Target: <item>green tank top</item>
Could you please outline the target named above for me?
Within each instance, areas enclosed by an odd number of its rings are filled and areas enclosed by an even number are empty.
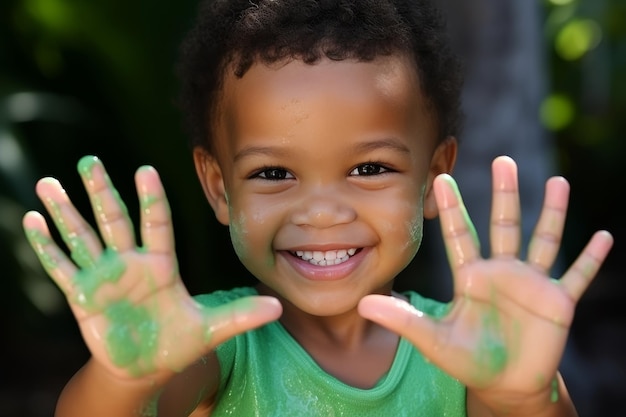
[[[322,370],[312,358],[291,336],[279,322],[273,322],[260,328],[235,337],[216,348],[221,368],[221,376],[216,407],[211,415],[219,417],[226,416],[249,417],[354,417],[378,416],[385,417],[444,416],[449,417],[466,416],[465,398],[466,391],[464,386],[429,362],[405,338],[400,341],[393,364],[387,374],[371,389],[360,389],[347,385]],[[196,296],[196,301],[208,306],[217,306],[241,297],[258,294],[255,289],[248,287]],[[435,317],[443,315],[447,305],[422,297],[414,292],[404,293],[416,308]]]

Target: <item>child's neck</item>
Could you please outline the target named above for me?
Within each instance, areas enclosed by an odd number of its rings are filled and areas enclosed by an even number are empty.
[[[372,388],[389,370],[394,360],[399,341],[399,337],[394,333],[372,322],[362,318],[355,309],[340,316],[314,316],[300,310],[292,304],[273,293],[266,288],[261,288],[260,292],[277,296],[283,305],[283,314],[279,321],[292,336],[309,354],[323,370],[345,383],[358,388],[367,389]]]

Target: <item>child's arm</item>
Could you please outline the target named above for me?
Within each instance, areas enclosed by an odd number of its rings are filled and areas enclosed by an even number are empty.
[[[529,245],[527,260],[519,260],[520,238],[520,211],[516,165],[509,157],[499,157],[493,163],[493,198],[491,220],[491,257],[485,260],[480,256],[479,243],[454,182],[449,176],[439,176],[434,184],[444,238],[455,282],[454,298],[449,313],[439,320],[430,319],[400,300],[381,296],[365,296],[359,307],[362,315],[397,332],[411,341],[427,358],[467,386],[469,416],[576,416],[575,411],[558,370],[577,302],[601,266],[612,245],[612,236],[604,230],[595,234],[577,259],[560,280],[553,280],[548,276],[560,246],[569,195],[569,185],[563,178],[555,177],[547,182],[543,210]]]
[[[71,259],[54,243],[42,214],[34,212],[26,213],[23,222],[26,233],[44,268],[66,295],[92,357],[67,385],[60,398],[57,409],[57,416],[156,416],[156,401],[161,396],[159,416],[188,415],[200,401],[206,403],[218,384],[218,365],[211,352],[214,347],[233,336],[276,319],[281,314],[281,307],[275,299],[264,297],[242,299],[222,307],[211,309],[199,305],[190,297],[179,276],[168,204],[156,170],[147,167],[139,169],[136,176],[141,212],[140,230],[142,246],[137,248],[132,222],[98,158],[86,157],[79,164],[79,170],[90,199],[102,241],[74,207],[57,180],[49,178],[37,182],[37,192],[69,249]],[[185,395],[169,395],[180,381],[186,385]]]

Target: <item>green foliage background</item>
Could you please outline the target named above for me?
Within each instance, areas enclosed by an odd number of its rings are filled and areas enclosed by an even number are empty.
[[[43,176],[58,177],[82,213],[91,212],[74,166],[80,157],[89,153],[101,157],[133,214],[138,210],[132,178],[136,167],[148,163],[158,168],[171,201],[181,271],[192,293],[251,282],[247,273],[234,259],[225,228],[218,226],[197,182],[186,140],[179,127],[179,116],[173,102],[177,90],[173,66],[180,40],[195,11],[195,1],[172,2],[104,0],[1,0],[0,5],[0,286],[0,416],[48,416],[60,388],[87,357],[73,320],[59,291],[43,272],[23,236],[20,221],[25,211],[43,209],[33,193],[36,180]],[[626,2],[622,0],[561,1],[546,4],[545,38],[550,58],[551,94],[541,112],[544,122],[554,130],[562,173],[573,183],[572,204],[565,249],[571,258],[595,229],[606,228],[615,233],[618,242],[605,268],[603,280],[595,285],[594,296],[606,301],[607,316],[622,321],[625,313],[613,306],[624,293],[617,262],[624,246],[620,241],[625,225],[620,202],[623,192],[626,119]]]

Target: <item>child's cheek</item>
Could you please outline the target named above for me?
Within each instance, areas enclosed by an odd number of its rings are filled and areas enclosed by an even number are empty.
[[[244,212],[234,213],[232,206],[228,208],[230,212],[229,219],[230,217],[229,231],[234,250],[240,259],[244,259],[248,257],[249,253],[248,238],[247,240],[248,231],[246,223],[247,219]]]
[[[421,207],[415,215],[413,219],[409,220],[406,225],[409,235],[406,243],[406,247],[414,246],[417,251],[421,243],[423,236],[423,216],[422,212]]]
[[[408,203],[404,208],[403,218],[406,219],[403,225],[403,229],[406,234],[403,238],[403,249],[410,249],[417,251],[420,247],[423,236],[423,226],[424,222],[423,211],[423,204],[424,188],[422,188],[419,199],[411,203]]]

